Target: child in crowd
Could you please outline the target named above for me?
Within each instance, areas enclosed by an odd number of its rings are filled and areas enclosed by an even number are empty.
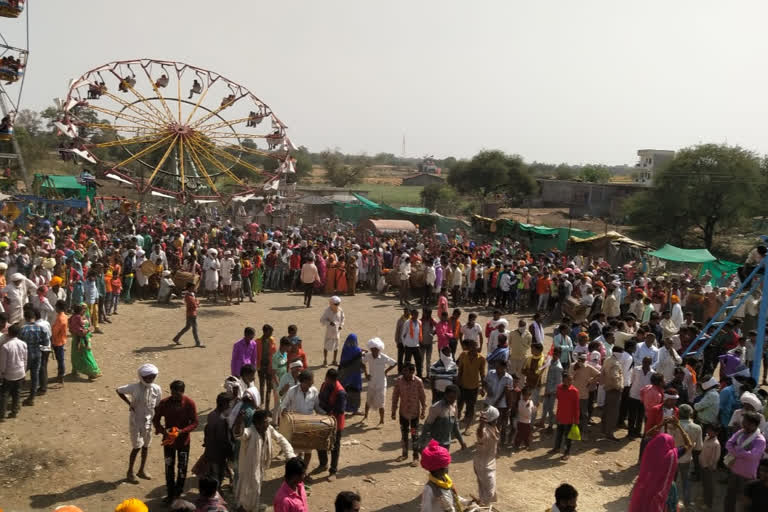
[[[532,434],[531,423],[534,412],[535,406],[531,396],[532,394],[530,388],[524,387],[521,391],[521,396],[517,403],[517,429],[514,441],[514,449],[517,450],[524,446],[526,449],[530,448]]]

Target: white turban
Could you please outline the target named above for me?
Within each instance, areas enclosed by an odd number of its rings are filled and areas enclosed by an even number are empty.
[[[290,363],[289,368],[289,369],[296,368],[303,368],[303,364],[301,360],[297,360]]]
[[[210,256],[216,256],[218,255],[218,251],[215,249],[212,248],[208,250],[209,257]]]
[[[756,411],[760,412],[763,406],[759,398],[754,394],[750,392],[744,392],[740,398],[741,403],[745,405],[749,405],[753,407]]]
[[[491,422],[496,421],[500,417],[500,413],[498,409],[492,406],[488,406],[481,414],[486,422]]]
[[[12,282],[24,280],[25,278],[26,277],[22,274],[17,272],[11,275],[11,280]]]
[[[711,377],[710,379],[702,383],[701,384],[702,390],[707,391],[712,388],[717,386],[719,383],[715,377]]]
[[[138,373],[139,377],[142,378],[152,375],[158,376],[158,369],[155,365],[151,364],[144,364],[138,369]]]
[[[381,339],[377,337],[368,340],[367,345],[370,348],[376,348],[379,350],[383,350],[385,345]]]
[[[337,296],[332,296],[330,299],[330,303],[337,305],[339,305],[341,302],[341,298]]]

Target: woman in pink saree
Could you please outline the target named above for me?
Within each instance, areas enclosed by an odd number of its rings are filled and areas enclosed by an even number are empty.
[[[643,453],[638,478],[633,489],[628,512],[665,512],[677,510],[677,493],[672,488],[676,475],[678,463],[678,451],[673,437],[665,433],[659,433],[649,442]],[[668,502],[671,489],[674,496],[674,508],[669,508]]]
[[[319,281],[315,284],[315,288],[322,290],[324,287],[326,278],[327,270],[326,262],[325,258],[323,258],[321,249],[317,249],[315,252],[315,263],[318,269]]]

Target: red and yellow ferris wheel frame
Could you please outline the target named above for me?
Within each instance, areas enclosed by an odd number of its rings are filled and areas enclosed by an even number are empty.
[[[94,163],[102,163],[106,177],[134,184],[140,192],[187,201],[207,202],[215,200],[226,202],[233,196],[275,189],[280,172],[294,172],[289,150],[295,149],[286,133],[286,126],[274,113],[270,107],[247,89],[215,72],[180,62],[147,59],[112,62],[90,70],[72,82],[62,107],[63,117],[57,125],[61,132],[72,139],[69,145],[72,152]],[[267,173],[248,156],[279,160],[276,173]],[[221,177],[225,177],[235,184],[236,193],[227,195],[221,193]],[[243,179],[243,168],[251,172],[260,183],[254,185]]]

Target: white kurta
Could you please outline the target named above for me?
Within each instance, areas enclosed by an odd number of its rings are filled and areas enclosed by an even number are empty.
[[[204,261],[203,268],[205,276],[205,289],[208,291],[215,291],[218,289],[220,264],[218,259],[207,256]]]
[[[152,422],[155,408],[161,399],[162,391],[159,385],[155,384],[147,384],[143,382],[136,382],[118,388],[117,391],[121,394],[130,396],[130,402],[133,409],[129,415],[129,431],[133,449],[149,447],[152,437]]]
[[[221,282],[223,286],[230,286],[232,283],[232,270],[235,265],[234,259],[230,258],[225,258],[221,263]]]
[[[321,317],[320,322],[326,329],[324,340],[324,349],[328,351],[333,351],[338,350],[339,339],[340,331],[343,326],[345,318],[344,313],[341,307],[335,312],[328,306]]]
[[[147,259],[143,256],[137,256],[135,266],[135,273],[136,281],[139,286],[146,286],[148,283],[148,278],[141,270],[141,266]]]
[[[385,371],[391,366],[396,364],[395,360],[380,352],[378,357],[375,359],[369,351],[365,356],[364,363],[366,365],[370,378],[367,389],[366,401],[369,408],[374,409],[379,409],[384,407],[386,400],[387,383]]]
[[[261,489],[262,483],[273,456],[273,440],[277,443],[286,459],[296,456],[288,440],[278,432],[270,424],[264,437],[259,434],[253,426],[245,428],[241,437],[238,465],[238,478],[235,490],[236,502],[248,512],[255,512],[259,510]]]

